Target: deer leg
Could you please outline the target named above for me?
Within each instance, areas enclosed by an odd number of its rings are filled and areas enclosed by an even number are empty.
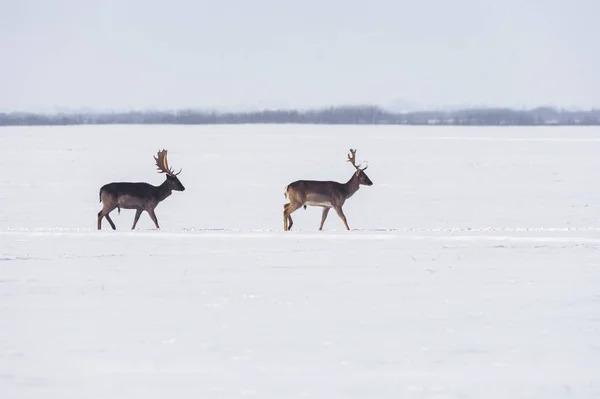
[[[107,217],[106,218],[114,231],[116,228],[112,220],[109,215],[109,214],[114,208],[111,209],[107,208],[103,208],[98,214],[98,230],[101,230],[101,222],[103,217]]]
[[[116,227],[109,215],[110,214],[106,214],[105,216],[111,226],[113,230],[116,230]]]
[[[322,230],[329,211],[331,209],[328,207],[324,207],[322,212],[322,216],[321,223],[319,229],[320,230]]]
[[[292,229],[291,228],[293,224],[293,219],[291,217],[291,213],[295,210],[290,210],[287,216],[287,229],[288,231]],[[288,209],[291,204],[289,204]],[[284,214],[284,218],[285,220],[285,216]]]
[[[284,231],[289,231],[293,225],[293,221],[291,217],[291,214],[302,206],[302,204],[290,203],[284,205]]]
[[[148,209],[147,211],[151,218],[155,224],[157,229],[160,229],[154,209]]]
[[[132,230],[134,230],[143,211],[142,209],[137,209],[136,212],[134,219],[133,226],[132,225]]]
[[[343,222],[347,230],[351,230],[350,229],[347,222],[346,216],[345,216],[341,207],[336,207],[334,208],[338,215],[341,219]]]
[[[284,231],[286,231],[290,230],[293,224],[293,221],[290,215],[290,213],[294,211],[289,211],[291,204],[292,203],[286,203],[288,204],[284,204],[284,211],[283,215],[284,219]]]

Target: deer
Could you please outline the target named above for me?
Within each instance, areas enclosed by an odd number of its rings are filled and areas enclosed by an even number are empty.
[[[102,209],[98,214],[98,230],[101,230],[101,226],[102,218],[106,218],[114,231],[116,227],[109,215],[117,207],[120,215],[120,209],[135,209],[136,211],[132,228],[134,230],[143,211],[147,212],[154,223],[157,229],[160,229],[155,210],[159,203],[171,195],[173,191],[185,191],[185,188],[177,177],[182,170],[176,173],[169,167],[167,159],[167,150],[163,149],[162,151],[158,151],[157,156],[153,156],[156,162],[158,173],[166,173],[166,179],[161,185],[157,186],[142,182],[112,182],[101,187],[99,193],[99,198],[103,205]]]
[[[343,222],[347,230],[350,230],[347,220],[342,208],[346,200],[353,196],[359,189],[361,185],[371,186],[374,184],[365,173],[368,165],[361,169],[361,165],[356,165],[356,149],[350,149],[350,154],[348,154],[348,160],[356,170],[350,179],[345,183],[341,183],[333,181],[298,180],[285,187],[284,194],[285,198],[290,202],[284,205],[284,231],[288,231],[292,228],[293,222],[291,214],[301,207],[314,206],[323,208],[321,221],[319,230],[322,230],[330,209],[333,208]]]

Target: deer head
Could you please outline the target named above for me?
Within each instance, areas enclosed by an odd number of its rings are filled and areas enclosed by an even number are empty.
[[[372,181],[369,178],[364,171],[368,168],[368,165],[363,168],[359,167],[362,165],[356,165],[355,161],[356,155],[356,149],[350,149],[350,154],[348,154],[348,159],[347,161],[351,163],[356,169],[355,176],[358,180],[359,184],[369,186],[373,185]]]
[[[165,173],[168,186],[171,190],[180,191],[185,191],[185,188],[178,178],[177,175],[181,174],[181,170],[176,173],[169,167],[167,157],[167,150],[163,149],[164,150],[158,152],[154,158],[156,162],[157,169],[159,173]]]

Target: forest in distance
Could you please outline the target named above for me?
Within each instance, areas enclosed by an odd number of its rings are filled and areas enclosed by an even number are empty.
[[[542,107],[521,110],[508,108],[475,108],[451,110],[438,110],[399,112],[390,111],[380,107],[368,106],[340,106],[309,110],[285,110],[277,109],[236,112],[227,112],[207,110],[183,109],[179,110],[97,111],[51,113],[21,112],[0,113],[0,126],[84,125],[125,124],[180,124],[187,125],[220,124],[337,124],[362,125],[434,125],[485,126],[535,126],[539,125],[576,126],[600,126],[600,109],[578,110],[571,110],[548,107]]]

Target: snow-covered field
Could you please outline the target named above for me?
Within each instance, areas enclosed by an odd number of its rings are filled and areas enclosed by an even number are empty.
[[[600,128],[490,128],[245,125],[239,126],[116,126],[0,128],[0,340],[0,398],[148,399],[153,398],[474,398],[599,398],[600,390]],[[111,214],[118,230],[96,231],[99,186],[112,181],[145,181],[159,185],[165,177],[155,172],[153,154],[165,147],[187,191],[174,193],[156,208],[161,230],[157,232],[147,214],[143,214],[136,231],[130,231],[134,211]],[[317,231],[321,211],[315,207],[293,213],[295,231],[283,233],[283,187],[297,179],[347,180],[354,169],[345,161],[349,148],[358,148],[357,159],[368,161],[372,187],[362,187],[344,208],[352,231],[348,232],[332,211],[322,232]]]

